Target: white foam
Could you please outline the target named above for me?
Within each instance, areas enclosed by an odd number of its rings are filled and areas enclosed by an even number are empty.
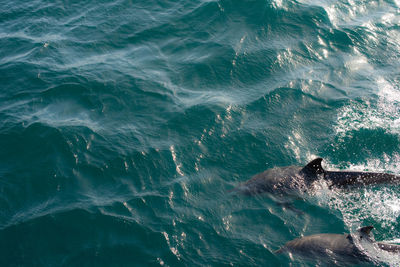
[[[369,63],[366,57],[357,52],[354,52],[357,54],[350,56],[347,57],[347,61],[345,62],[345,66],[349,71],[354,72],[362,71],[371,72],[373,71],[373,68]]]
[[[376,83],[378,100],[376,105],[366,101],[362,103],[351,101],[349,105],[342,107],[338,112],[337,123],[335,127],[336,133],[343,136],[346,132],[354,130],[365,129],[375,129],[380,128],[385,129],[394,134],[400,134],[400,90],[392,85],[381,76],[377,76],[375,83]]]

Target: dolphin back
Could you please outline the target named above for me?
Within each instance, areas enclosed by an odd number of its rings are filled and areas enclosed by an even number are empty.
[[[392,174],[385,173],[365,172],[360,172],[338,171],[325,171],[325,179],[330,181],[332,186],[344,187],[349,186],[363,186],[367,185],[388,184],[400,184],[400,176]]]
[[[377,242],[377,244],[379,248],[388,252],[395,253],[400,253],[400,245],[387,243],[379,242]]]

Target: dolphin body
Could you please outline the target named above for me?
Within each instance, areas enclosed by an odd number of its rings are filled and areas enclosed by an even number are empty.
[[[286,243],[283,247],[275,252],[276,253],[290,252],[311,257],[318,256],[326,256],[336,258],[343,260],[362,261],[369,261],[370,259],[365,252],[361,250],[355,245],[354,240],[356,237],[360,242],[369,242],[378,248],[387,252],[399,254],[400,252],[400,245],[390,244],[376,241],[369,235],[374,226],[367,226],[359,229],[354,237],[349,234],[317,234],[295,239]]]
[[[313,182],[321,178],[326,180],[330,187],[347,188],[353,186],[362,186],[380,184],[387,184],[400,183],[400,176],[386,173],[365,172],[345,171],[326,171],[321,167],[322,158],[316,158],[303,167],[296,166],[280,167],[269,169],[252,177],[252,178],[236,188],[234,190],[247,195],[252,195],[261,193],[286,194],[296,194],[303,193],[309,190]]]

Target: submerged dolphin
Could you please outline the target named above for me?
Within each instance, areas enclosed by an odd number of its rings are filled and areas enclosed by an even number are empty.
[[[256,175],[235,189],[235,191],[250,195],[261,193],[285,194],[296,193],[301,193],[307,191],[310,187],[312,183],[321,178],[326,180],[330,187],[336,187],[343,188],[351,186],[358,186],[371,185],[385,183],[400,183],[400,176],[386,173],[363,172],[347,171],[326,171],[321,167],[322,158],[316,158],[304,167],[294,166],[272,168]]]
[[[357,238],[359,242],[368,242],[373,245],[376,245],[379,249],[396,254],[400,253],[400,245],[390,244],[375,241],[370,235],[373,226],[367,226],[359,229],[356,235],[353,236],[349,234],[317,234],[295,239],[286,243],[283,247],[274,253],[290,252],[307,256],[326,256],[340,259],[365,261],[369,260],[365,252],[357,247],[354,242],[354,239]]]

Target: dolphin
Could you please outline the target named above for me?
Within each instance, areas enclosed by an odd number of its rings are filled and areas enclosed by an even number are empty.
[[[357,239],[359,243],[366,242],[377,246],[375,247],[387,252],[399,254],[400,252],[400,245],[391,244],[380,242],[376,242],[370,233],[374,226],[366,226],[357,230],[356,235],[346,234],[317,234],[298,238],[288,242],[281,248],[274,253],[278,253],[289,252],[312,257],[317,256],[321,257],[326,256],[344,260],[366,261],[370,260],[365,251],[356,246],[354,240]]]
[[[261,173],[254,175],[253,177],[233,190],[248,195],[252,195],[262,193],[268,193],[284,195],[285,194],[296,194],[303,193],[309,190],[312,184],[319,179],[323,179],[327,181],[330,188],[334,187],[341,188],[347,188],[353,186],[361,186],[381,184],[387,184],[400,183],[400,176],[392,174],[384,173],[349,171],[328,171],[323,169],[321,164],[323,159],[321,158],[316,158],[303,167],[296,166],[280,167],[269,169]]]

